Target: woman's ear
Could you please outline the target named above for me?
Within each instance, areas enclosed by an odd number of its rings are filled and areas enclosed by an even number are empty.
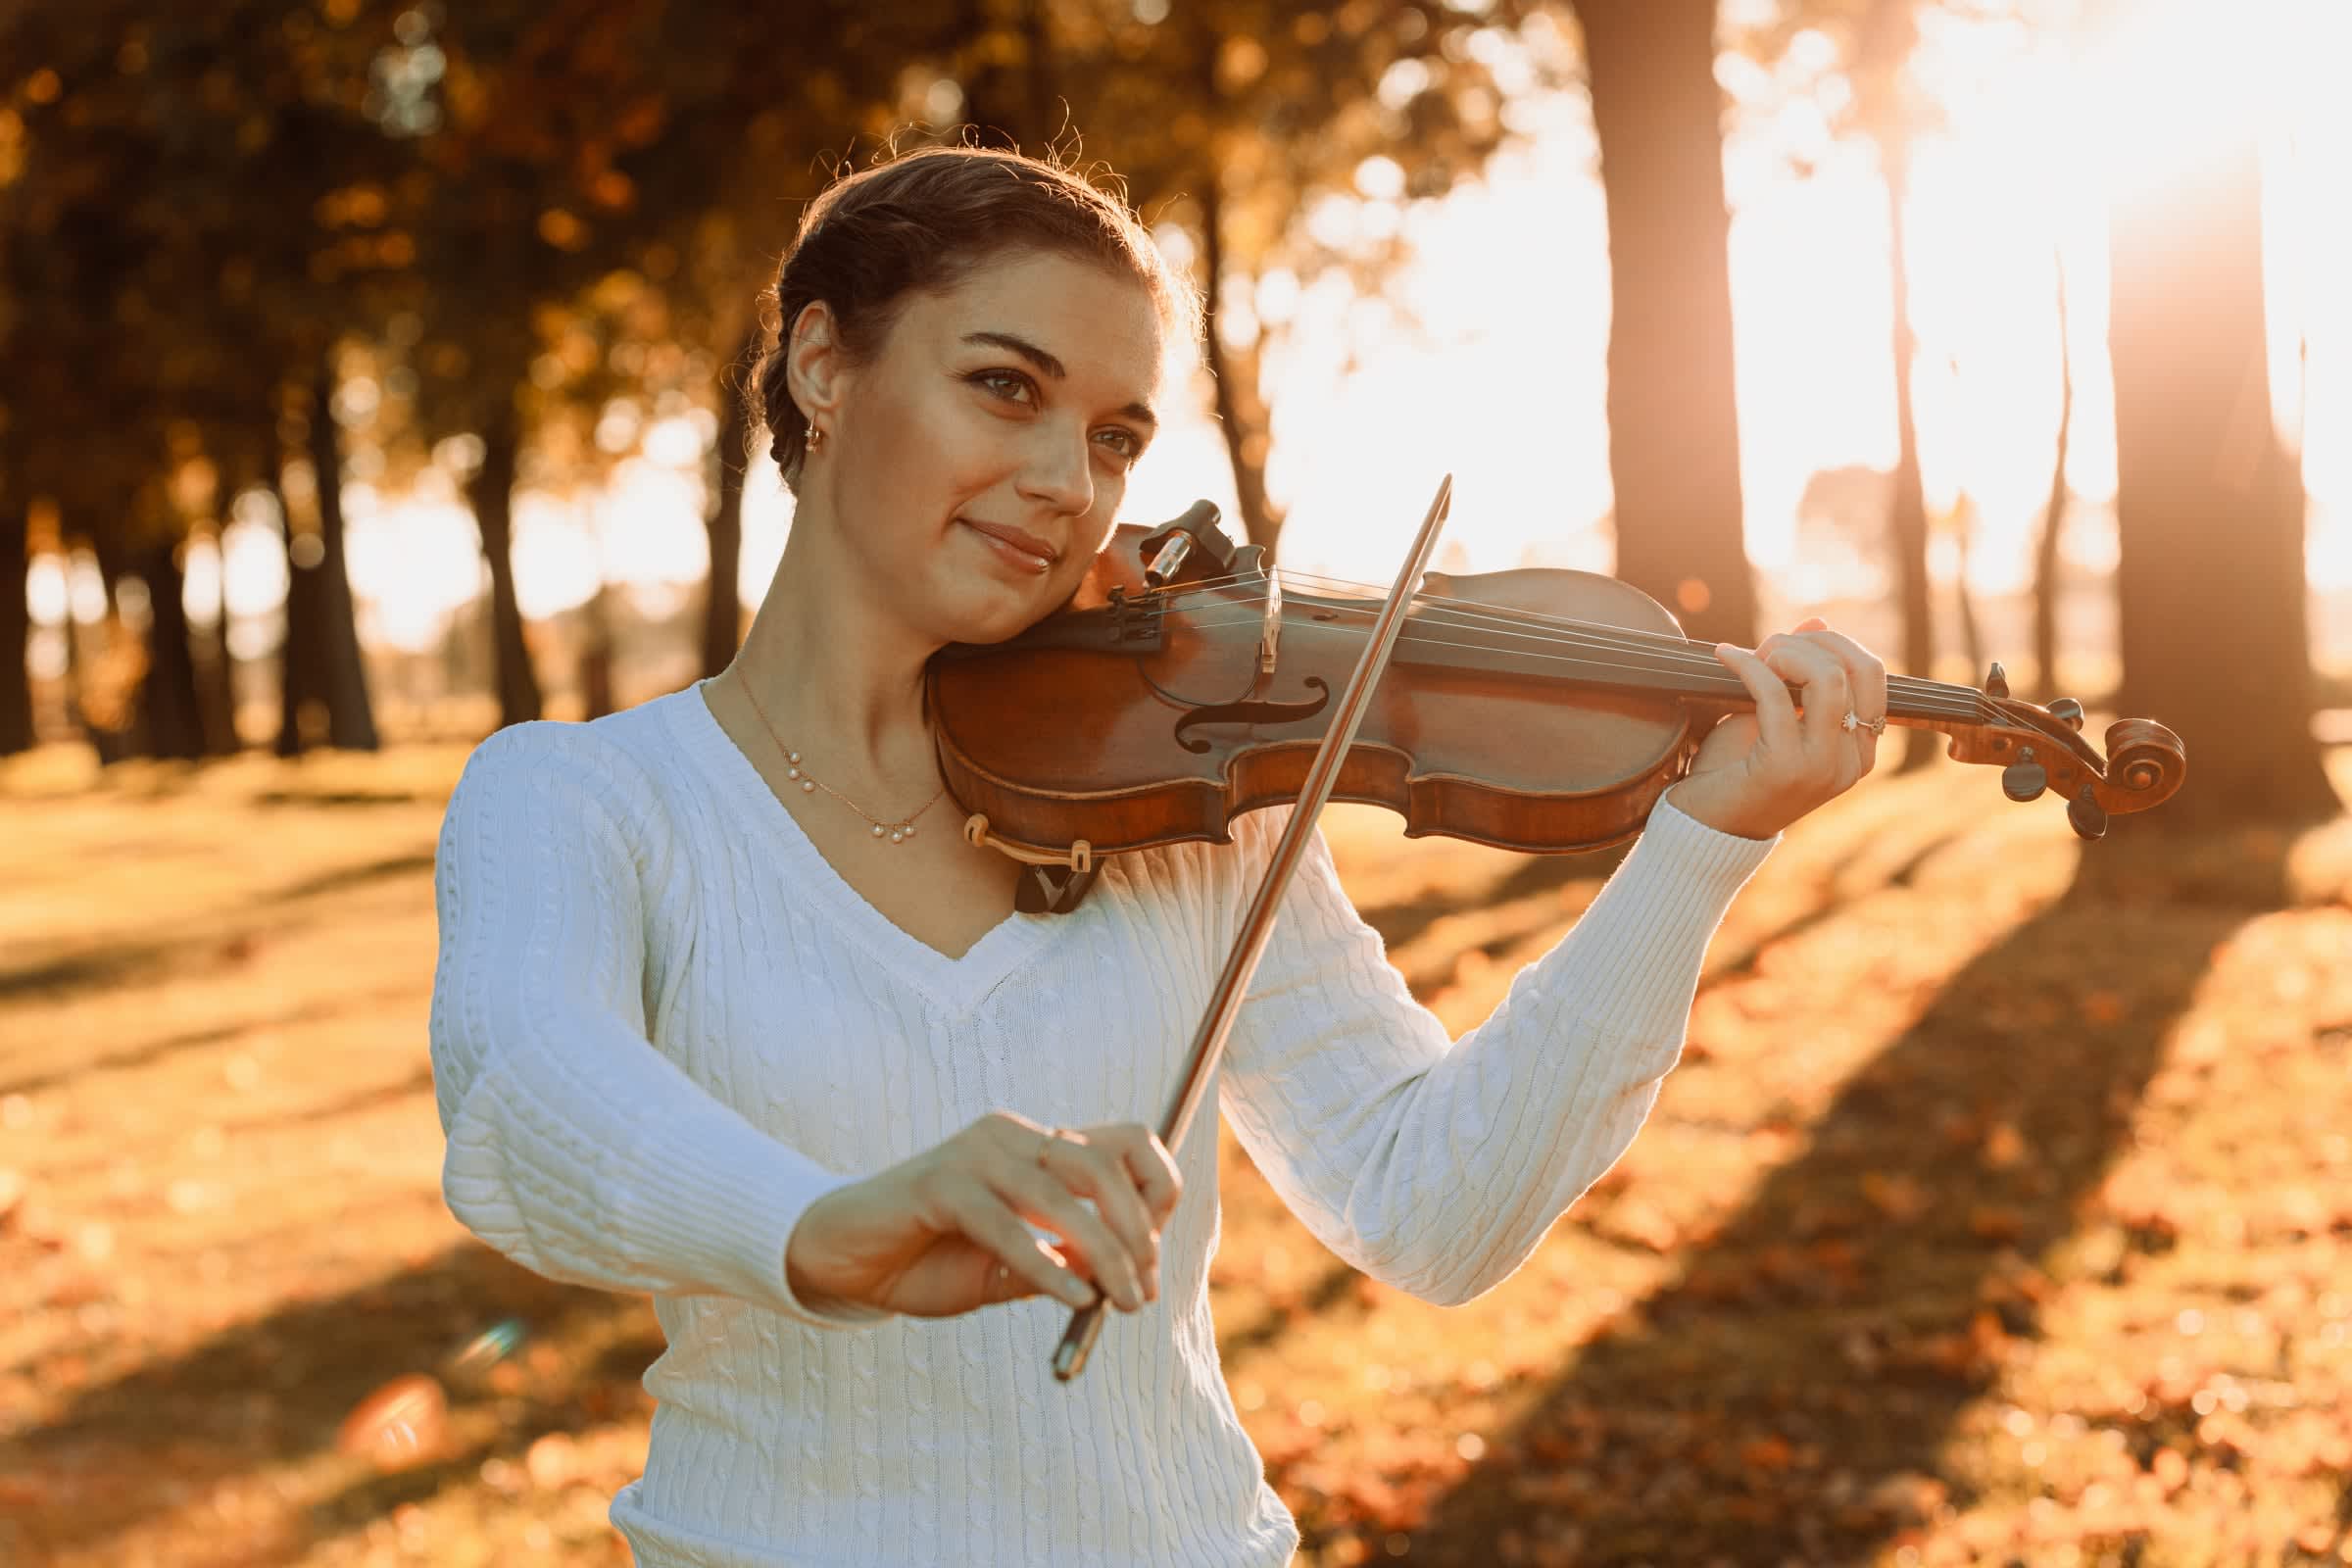
[[[788,384],[795,406],[805,417],[830,433],[833,427],[831,416],[837,416],[848,360],[840,345],[837,319],[826,303],[815,299],[805,306],[790,326],[791,337],[786,359]]]

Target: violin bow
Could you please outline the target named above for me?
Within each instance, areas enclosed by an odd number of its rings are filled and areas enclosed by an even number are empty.
[[[1179,1148],[1202,1101],[1278,912],[1280,902],[1313,833],[1390,655],[1448,511],[1452,475],[1445,475],[1395,585],[1373,622],[1359,660],[1336,705],[1332,723],[1313,757],[1293,814],[1277,844],[1196,1033],[1184,1081],[1162,1119],[1160,1141],[1172,1152]],[[1077,1310],[1052,1357],[1055,1379],[1068,1383],[1082,1371],[1103,1324],[1104,1300],[1099,1292],[1095,1302]]]

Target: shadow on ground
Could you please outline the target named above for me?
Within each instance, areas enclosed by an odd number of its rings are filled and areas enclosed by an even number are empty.
[[[1412,1561],[1491,1564],[1506,1533],[1575,1551],[1578,1562],[1861,1561],[1887,1544],[1898,1524],[1888,1486],[1905,1473],[1932,1472],[1957,1416],[1991,1386],[2000,1340],[2037,1334],[2036,1308],[2002,1281],[2067,1236],[2124,1141],[2170,1026],[2187,1006],[2216,946],[2252,915],[2284,903],[2282,859],[2277,846],[2207,846],[2190,875],[2176,874],[2163,839],[2135,834],[2089,851],[2068,894],[1957,974],[1916,1025],[1855,1074],[1814,1128],[1809,1152],[1775,1171],[1676,1277],[1563,1367],[1520,1429],[1502,1436],[1410,1540]],[[1989,1131],[2014,1129],[2008,1157],[1987,1157]]]
[[[382,858],[360,864],[335,867],[237,901],[226,907],[179,914],[150,933],[115,935],[93,949],[78,947],[0,969],[0,1004],[35,1000],[59,1004],[89,993],[159,985],[178,975],[199,971],[234,956],[254,941],[298,923],[283,911],[312,900],[432,872],[434,854],[422,851]]]
[[[421,1266],[343,1295],[291,1305],[81,1393],[56,1419],[0,1443],[0,1476],[50,1477],[54,1495],[11,1521],[30,1559],[96,1547],[208,1494],[218,1484],[333,1451],[342,1420],[366,1396],[395,1376],[444,1367],[452,1352],[500,1319],[519,1319],[527,1331],[519,1376],[495,1384],[450,1379],[449,1442],[426,1463],[379,1475],[360,1468],[279,1545],[256,1541],[244,1561],[261,1567],[299,1560],[308,1542],[339,1536],[451,1484],[472,1483],[489,1457],[519,1458],[541,1435],[592,1425],[601,1412],[634,1409],[641,1398],[639,1377],[661,1349],[659,1331],[643,1299],[547,1282],[473,1243],[463,1243]],[[562,1359],[531,1367],[531,1345],[566,1348]],[[581,1361],[573,1346],[600,1341],[603,1348]]]

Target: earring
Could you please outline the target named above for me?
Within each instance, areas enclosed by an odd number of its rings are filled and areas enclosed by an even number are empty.
[[[805,432],[805,442],[807,450],[813,452],[820,446],[825,434],[810,420]]]

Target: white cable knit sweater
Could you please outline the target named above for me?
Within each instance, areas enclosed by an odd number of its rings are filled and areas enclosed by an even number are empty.
[[[1298,1538],[1230,1404],[1216,1355],[1205,1279],[1218,1229],[1214,1120],[1201,1118],[1177,1155],[1187,1192],[1162,1237],[1162,1298],[1138,1314],[1111,1313],[1087,1372],[1065,1387],[1047,1368],[1068,1309],[1040,1298],[936,1322],[811,1306],[789,1292],[782,1259],[794,1222],[826,1190],[929,1148],[993,1108],[1014,1109],[1048,1126],[1156,1119],[1284,810],[1241,818],[1231,847],[1194,845],[1113,858],[1081,908],[1060,916],[1013,915],[955,960],[897,929],[836,875],[690,687],[589,724],[535,722],[497,732],[469,760],[447,809],[435,875],[441,940],[430,1024],[449,1207],[483,1241],[544,1276],[654,1297],[668,1348],[645,1377],[658,1401],[645,1476],[619,1492],[611,1513],[645,1568],[771,1568],[785,1564],[1282,1564]],[[1665,805],[1571,935],[1525,972],[1489,1021],[1455,1045],[1408,993],[1342,890],[1320,839],[1299,869],[1220,1070],[1219,1104],[1260,1169],[1301,1220],[1349,1264],[1421,1298],[1458,1303],[1501,1282],[1633,1137],[1678,1054],[1704,947],[1729,902],[1772,846],[1718,833]]]

